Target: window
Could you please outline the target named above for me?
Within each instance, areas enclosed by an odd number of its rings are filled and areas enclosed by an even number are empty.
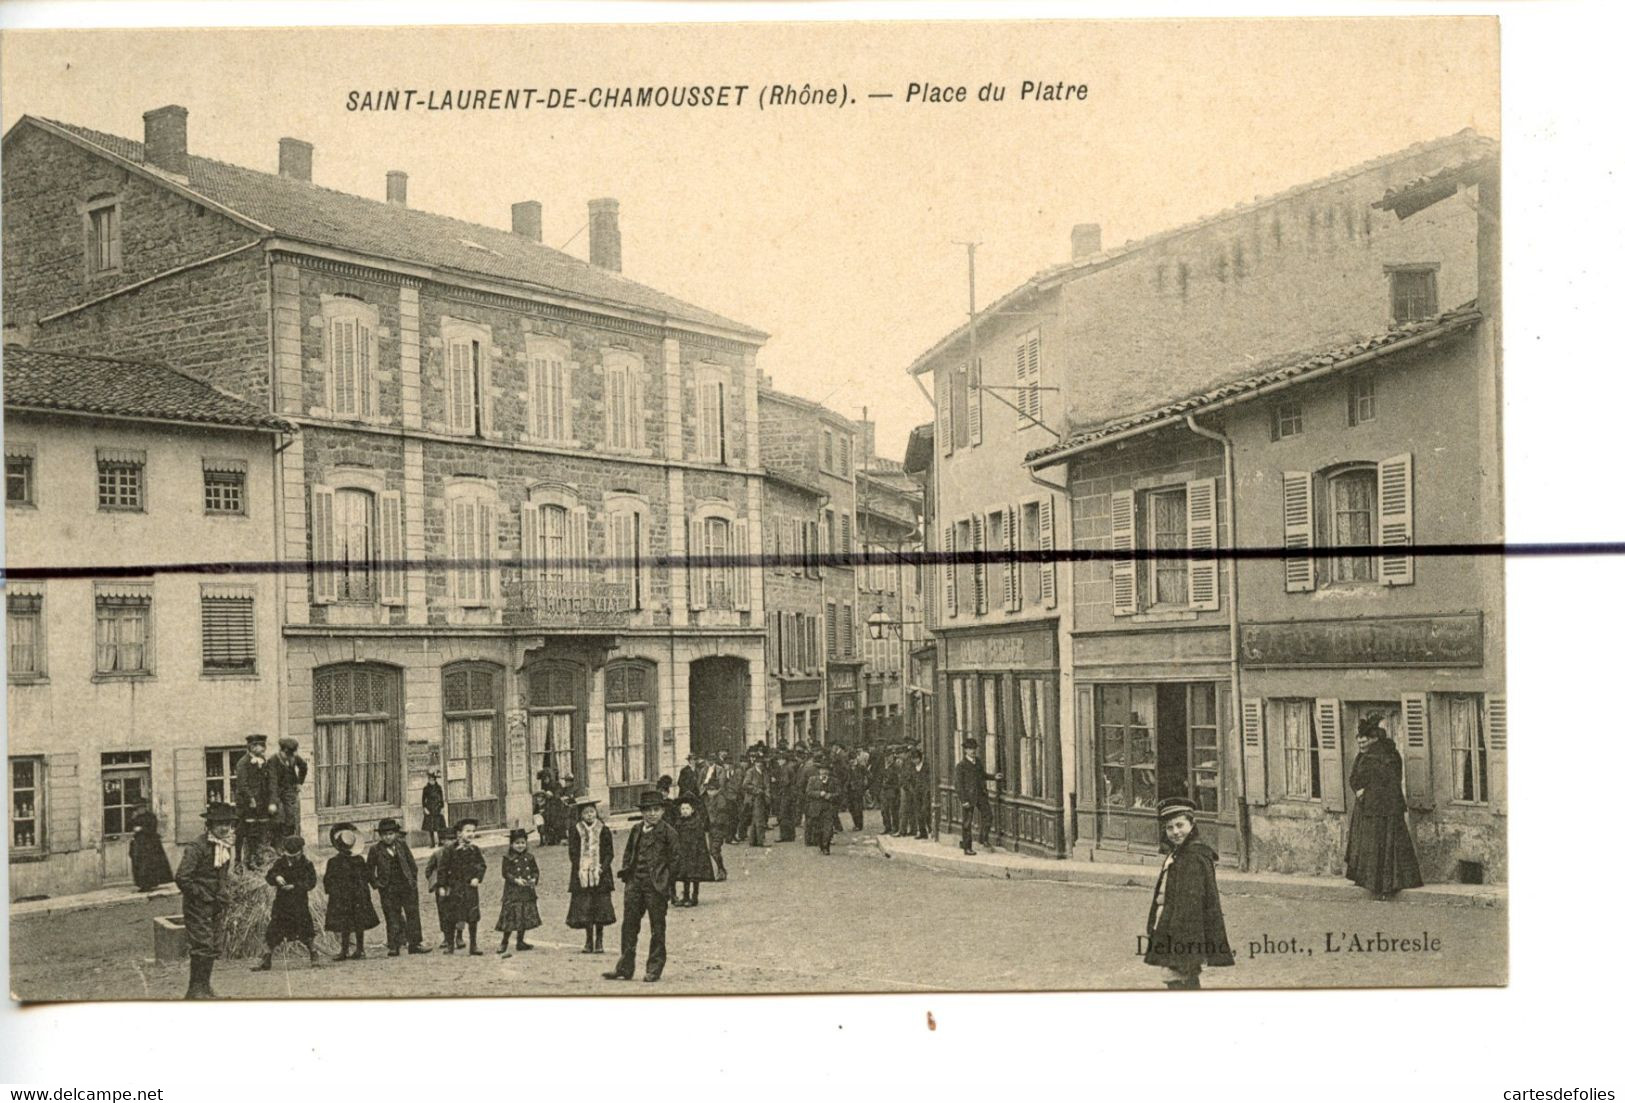
[[[555,443],[569,442],[572,438],[572,379],[574,365],[568,360],[569,348],[564,342],[539,338],[533,335],[526,338],[529,423],[530,435],[539,440]]]
[[[1450,728],[1453,766],[1453,800],[1461,803],[1488,804],[1488,754],[1477,698],[1463,695],[1445,697]]]
[[[1145,531],[1141,546],[1156,550],[1166,549],[1184,551],[1188,545],[1186,488],[1182,487],[1151,492],[1145,495],[1146,507],[1142,514]],[[1144,563],[1144,584],[1152,605],[1187,605],[1189,600],[1188,572],[1189,559],[1180,558],[1154,558]]]
[[[823,444],[822,459],[823,469],[832,473],[836,472],[834,445],[834,432],[829,429],[824,429],[822,435]]]
[[[841,546],[843,553],[849,556],[853,554],[854,550],[852,518],[851,513],[842,513],[840,517],[840,532]]]
[[[404,535],[402,493],[382,490],[382,480],[358,473],[352,481],[360,484],[337,488],[318,486],[311,487],[311,546],[314,602],[399,605],[404,604]]]
[[[1320,748],[1318,734],[1312,721],[1313,700],[1307,699],[1287,699],[1278,702],[1286,767],[1286,796],[1290,799],[1319,800],[1321,795]]]
[[[153,674],[151,590],[121,587],[97,592],[95,598],[96,630],[96,675],[101,676],[142,676]]]
[[[726,381],[717,370],[702,372],[697,388],[698,444],[700,460],[715,463],[728,463],[728,456],[726,435],[727,421]]]
[[[502,506],[494,491],[480,483],[454,483],[448,486],[446,500],[448,553],[452,562],[448,574],[448,589],[453,602],[462,607],[487,607],[494,604],[498,590],[497,561],[497,526]]]
[[[852,439],[848,434],[842,433],[837,436],[837,463],[836,470],[839,475],[846,477],[852,475]]]
[[[1114,808],[1154,809],[1157,801],[1157,744],[1155,730],[1155,687],[1147,685],[1108,685],[1100,688],[1099,720],[1105,805]]]
[[[643,419],[643,361],[632,353],[620,350],[608,350],[604,355],[606,446],[620,450],[637,450],[644,447]],[[720,434],[716,444],[720,450]]]
[[[1284,560],[1286,592],[1306,592],[1328,582],[1372,582],[1384,585],[1414,584],[1414,558],[1405,552],[1414,541],[1413,485],[1413,456],[1407,452],[1373,463],[1351,464],[1315,472],[1282,472],[1284,547],[1300,551]],[[1308,550],[1317,544],[1323,547],[1375,547],[1383,550],[1372,555],[1313,557]]]
[[[328,410],[333,417],[359,419],[374,416],[377,411],[377,397],[375,380],[377,311],[362,301],[348,297],[330,296],[324,298],[323,311],[325,326]]]
[[[502,790],[498,744],[501,734],[499,723],[499,675],[496,667],[463,663],[447,667],[442,676],[443,746],[446,798],[455,818],[470,816],[483,821],[499,817]]]
[[[238,765],[247,754],[246,747],[216,747],[206,749],[204,755],[206,801],[213,803],[234,803],[235,773]]]
[[[1279,440],[1301,434],[1303,430],[1302,404],[1297,401],[1285,401],[1274,404],[1271,411],[1271,440]]]
[[[1431,317],[1438,312],[1436,296],[1436,278],[1437,266],[1393,267],[1389,272],[1393,322],[1398,323],[1417,321]]]
[[[246,464],[233,461],[219,461],[205,460],[203,468],[204,510],[206,514],[242,515],[246,513]]]
[[[546,768],[556,777],[573,777],[578,705],[578,671],[567,663],[535,663],[528,671],[528,721],[530,778]]]
[[[140,806],[149,802],[151,789],[151,754],[144,751],[102,753],[101,760],[102,808],[102,837],[127,835],[133,833],[135,813]]]
[[[343,602],[371,603],[375,596],[375,495],[364,489],[342,489],[333,493],[334,525],[333,567],[337,584],[337,600]]]
[[[1219,811],[1219,792],[1220,760],[1215,687],[1210,683],[1192,683],[1187,686],[1187,741],[1186,752],[1189,774],[1189,794],[1193,799],[1199,811],[1213,813]]]
[[[7,442],[5,460],[6,468],[6,505],[31,506],[35,504],[35,457],[31,447]]]
[[[645,784],[656,775],[658,745],[653,736],[657,734],[653,701],[655,679],[652,664],[636,661],[624,661],[608,664],[605,676],[607,779],[611,787]]]
[[[1044,569],[1044,564],[1038,556],[1020,563],[1015,606],[1018,610],[1026,600],[1039,594],[1041,587],[1041,573]],[[1041,506],[1036,501],[1022,504],[1019,530],[1018,547],[1023,550],[1040,548]]]
[[[703,527],[704,536],[702,551],[706,561],[703,591],[706,607],[715,609],[732,608],[732,597],[729,586],[729,573],[723,563],[730,550],[730,523],[724,519],[715,517],[705,520]]]
[[[334,809],[399,802],[401,676],[398,670],[373,664],[341,664],[316,669],[313,676],[313,700],[315,731],[314,765],[318,809]]]
[[[16,757],[9,760],[10,849],[13,854],[42,852],[45,847],[45,821],[43,813],[44,779],[44,759],[37,757]]]
[[[254,599],[251,593],[206,589],[201,599],[202,623],[202,665],[205,674],[253,674],[256,669],[256,640]]]
[[[849,604],[842,604],[840,611],[840,632],[841,652],[844,657],[848,659],[854,658],[856,654],[855,626],[854,624],[853,607]]]
[[[608,561],[604,570],[607,582],[627,586],[628,607],[633,610],[644,609],[648,602],[648,564],[645,543],[646,514],[641,504],[630,500],[609,503],[607,526],[608,540]]]
[[[1376,382],[1373,374],[1363,374],[1351,378],[1348,387],[1348,422],[1351,427],[1375,420],[1376,416]]]
[[[1017,793],[1022,796],[1045,798],[1051,795],[1048,752],[1049,736],[1054,726],[1050,707],[1049,682],[1043,678],[1016,677]]]
[[[6,599],[8,619],[8,677],[13,682],[25,682],[41,680],[45,675],[45,653],[43,635],[43,589],[30,589],[30,584],[9,582],[6,587]]]
[[[144,509],[144,484],[145,452],[119,449],[97,449],[98,477],[98,508],[105,511],[140,511]]]
[[[1326,480],[1329,515],[1327,519],[1327,543],[1333,547],[1372,547],[1376,544],[1377,475],[1375,465],[1364,465],[1329,475]],[[1374,557],[1369,555],[1340,555],[1329,558],[1331,582],[1371,582],[1376,579]]]
[[[93,203],[86,212],[87,246],[88,267],[92,275],[116,271],[121,265],[120,221],[118,207],[115,202],[105,200]]]
[[[1015,382],[1017,387],[1017,429],[1023,429],[1042,423],[1042,402],[1039,331],[1035,329],[1018,340],[1016,348]]]

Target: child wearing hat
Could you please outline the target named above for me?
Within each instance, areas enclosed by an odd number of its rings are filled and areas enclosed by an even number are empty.
[[[385,817],[377,826],[377,842],[370,848],[367,858],[370,881],[379,893],[379,903],[384,915],[389,957],[398,956],[404,947],[410,955],[430,952],[423,946],[419,902],[418,871],[414,857],[401,832],[401,826],[395,819]]]
[[[306,948],[312,968],[320,965],[314,944],[315,933],[308,902],[308,893],[316,887],[317,878],[314,866],[304,852],[304,841],[301,836],[291,835],[282,840],[280,856],[270,865],[265,880],[275,890],[270,919],[265,935],[266,949],[254,971],[268,971],[272,966],[272,957],[278,947],[288,942],[297,942]]]
[[[425,862],[424,873],[426,887],[436,902],[437,922],[443,938],[440,948],[447,953],[461,944],[462,940],[453,917],[448,895],[439,891],[441,866],[456,844],[457,836],[455,830],[449,826],[444,826],[438,832],[438,847]]]
[[[609,826],[598,819],[597,800],[584,796],[575,801],[576,821],[569,835],[570,879],[569,885],[570,903],[565,922],[568,927],[585,931],[584,953],[603,953],[603,928],[617,921],[613,900],[614,886],[613,860],[614,852],[613,835]]]
[[[503,933],[498,952],[507,956],[510,934],[516,935],[515,947],[516,951],[528,951],[534,947],[523,939],[525,931],[540,926],[536,887],[539,881],[539,869],[535,859],[528,851],[528,831],[522,827],[510,831],[510,846],[502,861],[503,895],[496,928]]]
[[[647,790],[640,796],[639,807],[643,823],[632,826],[618,875],[625,885],[620,957],[614,970],[603,974],[607,980],[631,980],[635,973],[638,942],[644,916],[649,917],[650,941],[644,982],[660,981],[666,960],[666,914],[676,862],[677,836],[675,830],[664,821],[665,803],[658,791]]]
[[[1232,966],[1234,962],[1225,927],[1215,874],[1217,854],[1198,837],[1194,804],[1185,797],[1168,797],[1158,802],[1158,815],[1163,834],[1162,848],[1167,855],[1155,888],[1147,921],[1145,963],[1162,968],[1167,989],[1197,989],[1203,965]]]
[[[699,905],[699,883],[717,880],[709,852],[708,838],[709,826],[703,803],[696,794],[682,792],[675,801],[676,815],[672,826],[676,829],[678,841],[674,879],[682,883],[683,892],[681,900],[676,902],[677,907],[693,907]]]
[[[483,953],[477,946],[477,927],[481,915],[479,889],[486,872],[486,863],[475,841],[478,820],[466,818],[456,824],[457,840],[439,865],[437,895],[446,897],[450,923],[466,926],[469,956],[479,956]],[[453,951],[448,947],[444,952],[449,954]]]
[[[337,853],[327,863],[323,877],[323,886],[328,898],[324,928],[340,936],[341,950],[334,960],[363,959],[365,932],[379,925],[379,919],[371,900],[371,876],[366,859],[353,851],[359,839],[359,831],[353,823],[339,823],[330,828],[329,839]],[[350,950],[352,936],[355,948],[352,956]]]

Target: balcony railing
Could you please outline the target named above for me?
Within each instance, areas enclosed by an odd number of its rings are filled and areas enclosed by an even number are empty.
[[[512,625],[536,627],[591,627],[620,628],[628,626],[635,608],[632,583],[592,579],[586,581],[526,578],[521,571],[504,572],[503,588],[508,600],[504,616],[505,622]]]

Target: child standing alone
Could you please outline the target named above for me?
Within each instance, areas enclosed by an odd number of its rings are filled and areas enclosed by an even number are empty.
[[[539,879],[537,860],[528,852],[528,831],[522,828],[510,830],[510,850],[504,855],[501,869],[504,885],[497,929],[502,932],[499,953],[507,955],[510,934],[516,935],[516,951],[528,951],[534,947],[523,939],[525,931],[540,926],[536,889]]]
[[[273,953],[286,942],[298,942],[308,951],[311,966],[316,967],[319,963],[314,943],[315,933],[308,903],[308,893],[316,887],[317,879],[313,863],[303,854],[304,842],[301,836],[293,835],[282,840],[281,854],[267,871],[266,880],[275,890],[269,923],[265,935],[266,949],[259,964],[253,967],[253,971],[271,970]]]
[[[1185,797],[1169,797],[1158,802],[1158,814],[1164,837],[1162,848],[1167,855],[1153,895],[1147,923],[1145,964],[1162,967],[1165,986],[1170,989],[1198,989],[1202,965],[1233,966],[1234,958],[1228,941],[1217,887],[1215,869],[1217,854],[1197,837],[1194,805]]]
[[[364,933],[380,924],[371,899],[371,878],[366,859],[352,852],[359,838],[359,831],[354,824],[342,823],[333,826],[328,837],[337,853],[327,862],[322,883],[328,898],[324,927],[340,936],[341,951],[334,960],[364,959]],[[352,935],[355,947],[353,956],[350,951]]]
[[[617,922],[613,899],[615,881],[613,866],[614,845],[611,829],[598,819],[597,802],[586,796],[575,800],[577,819],[569,835],[570,877],[570,903],[566,919],[567,927],[585,930],[585,943],[581,953],[603,953],[603,927]]]

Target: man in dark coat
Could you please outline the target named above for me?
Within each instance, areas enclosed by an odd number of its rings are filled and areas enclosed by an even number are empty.
[[[447,826],[444,813],[445,805],[444,791],[439,782],[439,774],[431,769],[421,793],[421,805],[423,813],[421,829],[429,835],[431,844],[435,843]]]
[[[864,814],[867,794],[869,757],[867,749],[860,749],[849,764],[846,792],[846,803],[852,817],[854,830],[862,830],[864,826]]]
[[[204,814],[206,827],[202,835],[186,843],[174,878],[183,896],[183,917],[188,941],[190,976],[185,999],[212,999],[217,997],[211,985],[213,965],[220,953],[234,846],[236,841],[236,810],[229,804],[213,801]]]
[[[906,810],[903,789],[906,778],[902,768],[901,756],[893,750],[886,755],[882,785],[883,817],[887,833],[895,835],[904,834]]]
[[[768,776],[761,754],[753,754],[743,782],[743,794],[749,817],[749,842],[752,847],[766,846],[766,828],[768,813]]]
[[[997,780],[1003,777],[999,774],[989,775],[979,760],[977,741],[967,738],[963,743],[964,753],[955,770],[955,786],[962,813],[962,850],[969,855],[976,853],[972,847],[972,820],[973,812],[980,820],[979,838],[982,845],[988,846],[991,827],[991,806],[985,785],[990,777]]]
[[[933,783],[930,771],[926,765],[922,751],[916,747],[910,753],[911,764],[906,772],[903,784],[915,830],[915,838],[927,839],[930,833]]]
[[[270,765],[266,758],[267,737],[262,734],[251,734],[246,739],[248,752],[237,764],[234,779],[234,793],[236,806],[239,861],[247,867],[259,868],[265,859],[267,847],[282,819],[276,812],[277,803]]]
[[[1169,797],[1158,802],[1158,814],[1167,856],[1155,888],[1147,921],[1144,959],[1147,964],[1164,968],[1165,986],[1171,989],[1199,989],[1202,965],[1233,966],[1234,959],[1225,927],[1215,874],[1217,854],[1197,837],[1194,804],[1184,797]]]
[[[614,970],[602,975],[608,980],[632,980],[635,973],[637,952],[643,917],[649,916],[650,943],[644,980],[652,983],[660,980],[666,960],[666,917],[677,858],[678,838],[676,830],[663,821],[666,805],[656,791],[645,791],[638,802],[644,822],[630,830],[618,875],[625,886],[621,938],[621,955]]]
[[[298,752],[299,744],[296,738],[289,736],[279,737],[279,752],[269,760],[268,765],[275,804],[273,808],[273,830],[280,832],[283,838],[300,833],[300,791],[308,775],[308,763]]]
[[[717,822],[725,841],[730,844],[737,843],[741,836],[741,810],[743,798],[743,776],[741,768],[733,763],[731,753],[723,750],[719,755],[719,768],[724,814]]]
[[[794,841],[796,831],[795,810],[797,806],[794,788],[794,773],[787,755],[782,750],[775,753],[774,762],[770,777],[774,814],[778,817],[779,842]]]
[[[794,795],[794,821],[804,823],[804,842],[806,846],[812,847],[817,845],[808,815],[806,790],[815,773],[815,756],[809,752],[802,755],[799,761],[793,762],[795,768]]]
[[[719,818],[725,810],[725,799],[723,795],[721,774],[714,770],[702,774],[705,789],[702,796],[708,826],[707,837],[708,851],[716,871],[716,880],[720,882],[728,880],[723,854],[723,846],[726,828]]]
[[[701,756],[696,752],[691,751],[687,757],[686,765],[680,770],[677,780],[677,795],[697,795],[700,791],[700,770],[703,760]]]
[[[805,791],[807,823],[806,827],[807,837],[825,856],[831,853],[830,847],[841,791],[834,779],[828,762],[821,759],[816,763],[814,775],[808,780]]]
[[[398,956],[403,945],[412,954],[429,953],[428,947],[423,946],[419,903],[418,872],[414,857],[401,835],[399,823],[392,818],[384,818],[377,826],[378,841],[369,849],[367,860],[372,883],[378,891],[387,931],[388,956]]]

